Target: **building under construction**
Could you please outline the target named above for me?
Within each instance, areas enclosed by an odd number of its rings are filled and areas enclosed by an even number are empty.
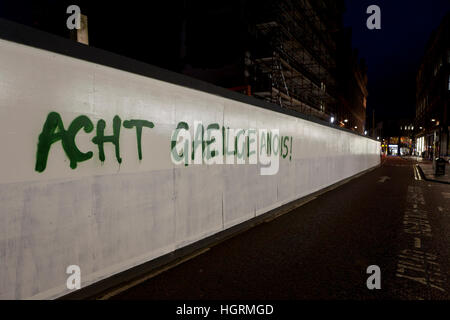
[[[365,74],[358,73],[360,65],[353,63],[347,63],[347,57],[354,58],[350,42],[344,41],[345,46],[338,43],[343,37],[344,32],[342,18],[344,10],[344,1],[328,0],[247,0],[209,3],[198,1],[186,1],[186,14],[183,33],[185,37],[182,48],[185,67],[181,72],[279,105],[325,121],[333,121],[337,124],[362,133],[365,125],[365,101],[367,96],[366,81],[356,81],[362,86],[338,85],[339,80],[347,83],[349,79],[364,78]],[[358,99],[352,99],[353,92],[348,94],[349,86],[358,91]],[[358,104],[358,112],[351,112],[354,103]],[[344,61],[338,69],[339,61]]]
[[[294,110],[326,120],[336,116],[336,64],[337,48],[334,35],[339,31],[342,9],[337,1],[283,0],[285,1],[262,1],[252,13],[253,25],[251,32],[255,40],[246,60],[246,66],[251,76],[249,80],[253,95]]]
[[[138,13],[133,6],[120,8],[136,19],[129,21],[116,32],[111,34],[109,25],[104,23],[104,8],[89,1],[82,1],[83,12],[89,16],[89,42],[92,46],[108,50],[197,78],[227,88],[277,104],[284,108],[292,109],[306,115],[328,121],[334,120],[335,124],[362,133],[365,129],[365,109],[367,94],[367,78],[351,45],[351,34],[343,28],[344,0],[165,0],[148,12],[144,10]],[[41,10],[41,5],[33,7],[29,13],[18,21],[68,38],[69,34],[65,23],[61,23],[58,12],[65,12],[68,1],[58,1],[57,7],[51,0],[45,0],[52,13]],[[7,18],[22,17],[20,4],[1,9],[0,15]],[[142,23],[145,19],[145,38]],[[121,45],[117,45],[118,37]]]

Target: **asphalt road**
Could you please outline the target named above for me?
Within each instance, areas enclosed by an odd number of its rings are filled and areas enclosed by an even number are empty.
[[[313,201],[275,220],[260,225],[218,245],[201,255],[116,295],[111,299],[175,299],[179,300],[214,299],[246,300],[251,299],[326,299],[448,299],[450,264],[450,186],[416,179],[412,161],[399,158],[388,158],[383,166],[340,187],[322,195]],[[367,268],[375,264],[381,268],[381,290],[368,290],[366,283],[368,277]]]

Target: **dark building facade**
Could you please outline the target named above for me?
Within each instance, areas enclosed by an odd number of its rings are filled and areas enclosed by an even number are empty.
[[[361,133],[365,131],[365,116],[367,96],[367,77],[364,64],[357,60],[357,52],[352,49],[350,31],[343,28],[342,17],[345,9],[344,1],[326,0],[242,0],[238,1],[217,2],[208,5],[203,1],[185,1],[186,11],[183,24],[182,59],[184,66],[181,71],[188,75],[262,99],[316,118],[322,119]]]
[[[448,13],[441,24],[431,37],[429,41],[417,75],[416,108],[416,136],[415,134],[416,153],[430,159],[434,159],[440,157],[449,158],[450,141],[449,136],[449,128],[448,113],[450,93],[450,13]]]
[[[368,81],[367,72],[367,68],[364,60],[358,58],[358,51],[352,48],[351,37],[351,29],[343,29],[340,33],[338,44],[337,77],[338,85],[338,99],[337,118],[341,121],[340,125],[345,126],[360,133],[368,133],[366,129],[366,114],[368,94],[367,85]],[[348,122],[342,124],[342,120],[348,120]]]
[[[89,45],[110,51],[180,73],[271,102],[312,117],[324,120],[360,133],[365,133],[365,115],[367,95],[367,78],[364,64],[358,60],[357,52],[352,49],[350,31],[343,28],[344,0],[230,0],[226,1],[186,0],[168,0],[161,2],[143,2],[135,6],[104,6],[93,1],[43,0],[39,5],[30,0],[29,5],[19,4],[0,4],[0,16],[46,31],[70,38],[70,31],[66,28],[67,6],[76,3],[88,18],[89,30]]]

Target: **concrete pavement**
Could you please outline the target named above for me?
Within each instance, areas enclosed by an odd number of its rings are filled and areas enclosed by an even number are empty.
[[[433,167],[432,161],[428,161],[420,159],[419,158],[418,163],[418,164],[422,170],[427,180],[434,180],[438,182],[446,183],[450,184],[450,164],[448,163],[446,164],[446,168],[445,175],[441,176],[436,176]]]

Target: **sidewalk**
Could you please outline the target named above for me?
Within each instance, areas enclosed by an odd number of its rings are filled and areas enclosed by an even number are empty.
[[[426,180],[433,181],[450,184],[450,165],[448,162],[446,165],[445,173],[447,173],[443,176],[437,176],[434,174],[433,165],[432,161],[422,159],[422,158],[415,157],[411,157],[411,158],[416,160],[424,175]]]

